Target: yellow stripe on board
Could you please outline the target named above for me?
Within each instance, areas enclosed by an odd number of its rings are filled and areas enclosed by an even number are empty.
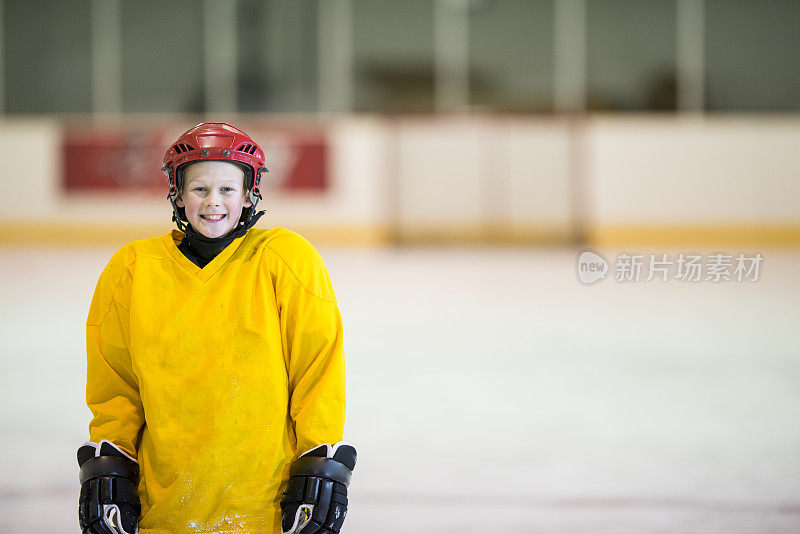
[[[668,225],[658,226],[628,225],[608,225],[589,228],[587,234],[587,243],[592,246],[603,247],[688,247],[761,246],[795,247],[800,245],[800,225]]]
[[[79,246],[120,246],[131,241],[165,234],[170,228],[165,225],[124,225],[116,224],[104,225],[93,223],[48,223],[14,224],[0,222],[2,229],[0,233],[0,245],[29,246],[60,246],[64,247]]]
[[[574,237],[567,226],[554,224],[524,225],[502,224],[469,224],[458,223],[450,225],[410,224],[403,224],[395,234],[395,241],[401,244],[438,245],[537,245],[541,246],[554,245],[563,245],[574,241]]]

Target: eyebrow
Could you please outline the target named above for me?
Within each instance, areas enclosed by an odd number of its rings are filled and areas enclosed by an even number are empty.
[[[191,179],[186,181],[185,185],[186,187],[199,185],[206,186],[208,185],[204,179],[200,178]],[[217,185],[223,186],[236,185],[236,186],[243,185],[239,183],[235,180],[227,180]]]

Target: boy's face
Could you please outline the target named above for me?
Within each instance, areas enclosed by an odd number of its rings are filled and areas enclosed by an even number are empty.
[[[205,236],[211,238],[223,236],[233,229],[237,224],[244,207],[251,207],[252,203],[244,188],[244,171],[238,166],[232,163],[217,161],[201,161],[189,165],[185,170],[183,176],[183,188],[176,200],[177,205],[184,208],[188,220],[194,229]]]

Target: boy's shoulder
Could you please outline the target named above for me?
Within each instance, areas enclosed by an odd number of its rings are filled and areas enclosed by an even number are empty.
[[[163,236],[129,242],[118,249],[112,256],[103,270],[98,280],[87,324],[99,324],[115,298],[120,298],[122,302],[127,302],[125,297],[126,289],[130,285],[122,282],[132,279],[132,270],[138,259],[144,256],[163,258],[166,250],[163,244],[165,240],[172,237],[168,234]]]
[[[250,229],[251,234],[250,241],[255,248],[266,248],[271,252],[280,256],[286,261],[316,261],[320,259],[319,254],[311,243],[301,235],[291,230],[283,228],[259,229]]]
[[[252,246],[263,250],[264,254],[276,275],[280,276],[284,275],[296,280],[307,290],[326,300],[335,300],[325,264],[320,255],[311,243],[301,235],[293,231],[283,228],[251,229],[252,235],[249,240]]]
[[[148,257],[160,259],[168,255],[166,245],[169,241],[177,239],[179,243],[182,234],[174,230],[166,234],[159,236],[131,241],[117,250],[113,256],[110,263],[121,264],[127,264],[134,263],[138,257]]]

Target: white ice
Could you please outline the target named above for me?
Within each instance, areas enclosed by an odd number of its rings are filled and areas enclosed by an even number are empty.
[[[416,248],[412,249],[323,249],[345,320],[348,375],[348,417],[345,437],[359,447],[359,460],[351,488],[351,508],[343,531],[347,534],[454,533],[783,533],[800,532],[800,251],[763,250],[761,278],[757,283],[604,282],[584,287],[575,276],[576,249]],[[86,439],[84,323],[94,284],[112,249],[3,248],[0,257],[0,533],[65,534],[78,531],[76,447]]]

